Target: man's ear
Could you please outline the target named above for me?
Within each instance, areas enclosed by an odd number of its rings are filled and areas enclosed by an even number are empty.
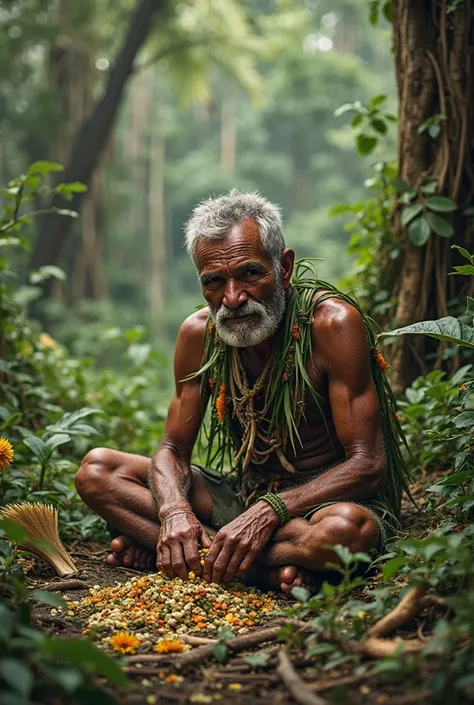
[[[290,284],[291,279],[293,271],[295,258],[295,254],[294,250],[287,248],[282,253],[280,262],[281,262],[281,279],[283,288],[287,289]]]

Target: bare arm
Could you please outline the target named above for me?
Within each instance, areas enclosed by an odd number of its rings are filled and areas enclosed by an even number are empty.
[[[204,311],[189,317],[182,325],[177,338],[174,366],[175,390],[169,409],[163,439],[150,465],[150,485],[158,506],[158,515],[161,526],[160,537],[157,549],[157,565],[171,577],[179,576],[186,579],[188,573],[187,566],[196,572],[200,569],[198,543],[208,546],[210,542],[205,531],[194,515],[188,498],[191,481],[191,471],[190,464],[192,451],[202,419],[200,395],[200,378],[184,382],[186,376],[198,370],[202,361],[202,343],[207,317]]]
[[[370,354],[363,322],[359,313],[350,305],[335,299],[329,299],[317,307],[313,329],[313,358],[323,365],[329,381],[329,398],[336,432],[345,452],[346,460],[300,488],[280,493],[286,503],[290,516],[301,516],[316,505],[329,501],[355,501],[370,498],[383,488],[385,481],[385,461],[379,403],[370,368]]]

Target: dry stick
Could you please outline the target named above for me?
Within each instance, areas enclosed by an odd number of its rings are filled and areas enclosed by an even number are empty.
[[[209,644],[216,644],[217,640],[212,638],[195,636],[193,635],[181,634],[180,639],[181,641],[192,646],[201,646]]]
[[[302,705],[326,705],[326,701],[310,691],[306,684],[297,674],[288,656],[282,648],[278,654],[278,660],[277,673],[287,688],[294,700]]]
[[[375,675],[372,670],[368,672],[357,676],[350,676],[338,678],[333,680],[321,683],[322,682],[317,682],[306,685],[313,692],[321,692],[337,686],[356,685],[365,681]]]
[[[419,582],[407,592],[394,609],[370,627],[367,633],[367,637],[382,637],[386,636],[418,615],[423,608],[423,604],[422,600],[427,590],[428,584]]]
[[[79,589],[88,589],[88,584],[83,581],[76,579],[67,580],[41,584],[37,589],[57,592],[64,591]]]
[[[216,642],[212,641],[211,643],[203,645],[191,651],[185,652],[178,656],[174,654],[148,654],[131,656],[128,663],[164,663],[172,660],[176,669],[181,669],[187,666],[199,664],[211,656]],[[226,642],[230,652],[236,652],[255,647],[263,642],[275,640],[281,627],[277,626],[252,632],[235,638]]]

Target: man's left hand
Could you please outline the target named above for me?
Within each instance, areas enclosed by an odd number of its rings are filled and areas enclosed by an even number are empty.
[[[205,558],[202,577],[206,582],[227,583],[237,577],[242,577],[249,569],[257,556],[269,542],[275,529],[279,527],[279,520],[273,508],[267,503],[262,501],[257,503],[224,527],[217,533]]]

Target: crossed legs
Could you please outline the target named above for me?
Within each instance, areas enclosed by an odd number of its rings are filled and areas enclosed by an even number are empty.
[[[122,565],[142,569],[152,569],[155,564],[155,553],[159,532],[156,503],[148,486],[149,459],[145,457],[97,447],[86,455],[76,476],[76,487],[84,502],[115,528],[120,535],[111,542],[111,554],[106,561],[111,565]],[[379,530],[375,521],[368,511],[357,505],[342,502],[317,511],[309,522],[302,518],[295,518],[276,531],[271,542],[260,556],[249,578],[258,582],[280,588],[284,593],[290,593],[293,587],[304,584],[311,588],[315,581],[317,573],[323,571],[326,561],[335,560],[334,554],[325,546],[339,544],[347,546],[352,552],[370,550],[378,544]],[[212,498],[199,471],[194,468],[189,499],[196,516],[203,525],[209,525],[212,515]]]

